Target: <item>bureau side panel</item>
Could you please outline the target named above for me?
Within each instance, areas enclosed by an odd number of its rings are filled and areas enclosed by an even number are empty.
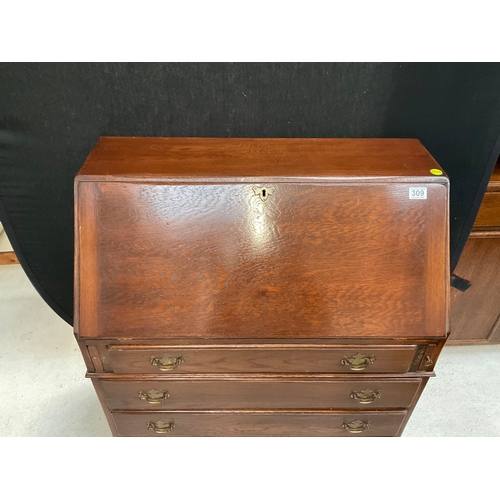
[[[426,321],[425,331],[429,333],[444,336],[449,332],[450,300],[449,232],[448,187],[444,185],[434,185],[428,187],[428,194],[429,202],[426,207],[428,212],[422,222],[426,225],[427,249],[425,270],[426,274],[426,311],[425,315]]]
[[[75,284],[74,313],[74,330],[77,335],[89,337],[97,336],[99,332],[99,322],[100,277],[98,257],[99,239],[99,232],[96,202],[97,184],[93,182],[75,182]]]

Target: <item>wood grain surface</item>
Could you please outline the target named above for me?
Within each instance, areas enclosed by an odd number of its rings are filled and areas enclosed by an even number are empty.
[[[181,436],[329,436],[397,436],[407,411],[385,411],[359,412],[339,411],[335,412],[323,411],[270,412],[266,411],[254,412],[215,412],[113,412],[112,415],[120,436],[168,437]],[[147,423],[157,421],[174,422],[175,428],[166,434],[157,434],[152,430],[148,430]],[[350,423],[356,420],[369,422],[369,428],[358,434],[353,434],[342,428],[344,423]]]
[[[151,357],[161,358],[165,356],[177,357],[181,355],[184,361],[174,369],[172,373],[319,373],[354,373],[348,364],[342,364],[342,360],[358,354],[373,357],[374,361],[357,373],[404,373],[408,371],[414,357],[416,346],[379,346],[363,345],[338,347],[318,344],[308,346],[294,345],[269,346],[263,345],[233,347],[212,345],[196,347],[177,345],[159,347],[110,345],[108,356],[114,373],[142,373],[165,374],[158,367],[151,364]]]
[[[0,252],[0,265],[6,265],[19,264],[19,262],[14,252],[12,251],[9,251],[5,252]]]
[[[484,196],[475,221],[474,223],[474,227],[479,229],[487,227],[488,228],[500,228],[500,192],[486,192]]]
[[[446,334],[447,282],[447,220],[446,216],[447,190],[442,184],[426,184],[428,200],[408,200],[408,184],[368,183],[354,186],[349,184],[311,185],[285,183],[268,186],[274,193],[264,202],[255,193],[255,186],[243,184],[185,185],[152,185],[110,182],[97,184],[94,236],[82,236],[80,255],[88,267],[98,267],[99,271],[80,269],[80,279],[86,290],[78,302],[89,326],[78,330],[81,337],[126,337],[286,338],[329,337],[441,337]],[[86,193],[93,193],[88,183],[82,183]]]
[[[376,408],[406,408],[410,406],[418,389],[422,379],[394,379],[389,381],[365,378],[361,380],[326,381],[319,379],[289,379],[277,378],[254,379],[236,378],[229,380],[210,379],[198,380],[171,378],[166,379],[135,381],[116,381],[102,380],[101,384],[110,410],[162,410],[181,409],[185,410],[250,409],[324,409],[349,408],[366,410]],[[166,390],[170,396],[160,403],[151,403],[138,397],[140,392],[146,392],[152,389],[162,392]],[[356,393],[362,395],[365,389],[379,395],[371,402],[363,402],[350,394]]]
[[[461,292],[455,289],[452,290],[451,340],[456,342],[465,341],[485,341],[500,342],[500,320],[500,237],[495,238],[469,238],[456,270],[457,274],[471,281],[472,285],[466,292]]]
[[[158,138],[102,137],[92,151],[79,173],[80,179],[98,177],[102,180],[118,180],[122,178],[138,178],[165,180],[182,178],[200,182],[213,178],[240,179],[270,178],[301,179],[308,181],[318,178],[348,178],[354,179],[362,177],[426,177],[425,181],[442,183],[444,178],[431,175],[429,170],[441,168],[417,139],[334,139],[274,138],[270,139],[254,138]]]

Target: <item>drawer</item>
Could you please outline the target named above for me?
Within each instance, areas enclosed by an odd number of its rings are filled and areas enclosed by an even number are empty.
[[[180,373],[310,373],[404,373],[408,371],[415,355],[416,345],[388,346],[352,345],[348,346],[314,345],[274,345],[265,344],[248,346],[146,346],[110,345],[109,350],[109,359],[114,373],[121,374],[128,373],[155,374]]]
[[[484,196],[475,221],[474,223],[474,227],[500,227],[500,192],[487,192]]]
[[[278,436],[398,436],[406,415],[406,411],[339,412],[319,411],[277,412],[256,411],[252,412],[118,412],[111,413],[119,436]]]
[[[405,408],[410,407],[423,379],[406,379],[386,380],[351,377],[351,380],[334,381],[317,379],[311,377],[291,380],[275,378],[227,380],[211,380],[167,379],[132,381],[119,381],[101,380],[101,386],[110,410],[130,409],[135,410],[194,410],[265,409],[340,409]]]

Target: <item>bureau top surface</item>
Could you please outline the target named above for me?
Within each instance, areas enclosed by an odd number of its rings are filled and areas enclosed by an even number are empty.
[[[429,171],[440,168],[434,159],[417,139],[339,139],[305,138],[296,139],[280,138],[269,139],[255,138],[159,138],[137,137],[101,137],[81,168],[76,180],[131,180],[138,179],[167,181],[171,179],[195,182],[225,179],[244,182],[257,178],[282,179],[318,179],[322,180],[335,179],[406,178],[446,184],[447,180],[443,175],[434,175]]]

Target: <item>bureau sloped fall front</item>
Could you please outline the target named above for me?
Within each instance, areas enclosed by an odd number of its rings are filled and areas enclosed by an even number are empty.
[[[449,285],[448,236],[448,179],[421,143],[413,139],[257,139],[101,137],[75,179],[75,333],[92,380],[114,436],[400,436],[433,370],[448,333]]]

